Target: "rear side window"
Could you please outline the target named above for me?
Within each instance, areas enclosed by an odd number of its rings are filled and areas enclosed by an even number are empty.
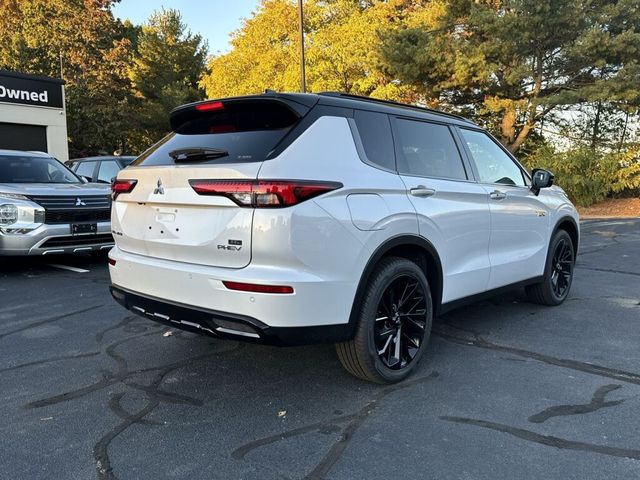
[[[219,109],[208,111],[199,111],[192,109],[177,114],[172,120],[174,131],[135,160],[132,165],[168,165],[177,163],[174,159],[176,152],[186,149],[206,149],[223,152],[215,158],[193,160],[199,164],[263,162],[273,148],[278,144],[298,120],[298,116],[282,103],[270,101],[252,101],[250,102],[230,102]],[[188,159],[178,163],[189,163]]]
[[[387,169],[395,171],[395,158],[392,135],[389,120],[386,114],[356,110],[354,113],[354,119],[368,160],[373,163]]]
[[[111,183],[112,179],[116,177],[120,169],[119,164],[115,160],[111,161],[102,160],[100,166],[98,174],[97,181],[101,183]]]
[[[398,160],[398,169],[400,173],[419,176],[466,180],[467,178],[462,159],[449,128],[445,125],[402,119],[397,119],[398,140],[400,153]]]

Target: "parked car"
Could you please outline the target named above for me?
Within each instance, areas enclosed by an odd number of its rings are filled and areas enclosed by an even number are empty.
[[[119,171],[129,165],[135,160],[136,156],[97,156],[92,157],[73,159],[66,162],[67,166],[77,174],[85,178],[90,182],[110,184],[117,175]]]
[[[114,205],[112,222],[116,245],[109,255],[112,296],[129,310],[166,325],[213,336],[281,345],[335,342],[339,358],[348,371],[361,378],[382,383],[398,382],[411,372],[425,352],[434,316],[458,305],[512,287],[525,286],[533,302],[556,306],[565,300],[571,286],[579,238],[578,213],[561,188],[554,186],[552,173],[538,169],[531,176],[506,149],[487,132],[464,118],[427,109],[341,94],[268,94],[200,102],[176,108],[169,117],[173,133],[141,155],[113,184]]]
[[[113,245],[110,224],[110,214],[111,202],[109,185],[88,184],[56,159],[44,153],[0,150],[0,255],[45,255],[59,253],[99,252],[110,249]]]

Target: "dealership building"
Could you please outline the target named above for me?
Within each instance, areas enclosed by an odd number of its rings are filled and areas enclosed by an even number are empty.
[[[0,149],[30,150],[46,152],[62,161],[69,160],[68,149],[66,117],[64,95],[64,81],[49,77],[28,75],[4,70],[0,70]]]

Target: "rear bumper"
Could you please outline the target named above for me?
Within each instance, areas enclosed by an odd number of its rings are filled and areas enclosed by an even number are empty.
[[[304,341],[278,341],[265,343],[293,344],[338,341],[348,336],[348,324],[357,285],[353,283],[325,277],[302,268],[285,267],[251,264],[244,268],[234,269],[199,265],[162,259],[126,252],[116,246],[109,254],[116,264],[108,266],[113,286],[131,295],[156,301],[164,304],[184,307],[182,319],[189,321],[188,312],[206,312],[210,319],[212,314],[223,312],[222,316],[244,320],[256,327],[261,338],[274,337],[267,332],[279,331],[278,337],[287,337],[290,331],[298,338],[301,331]],[[223,285],[224,281],[241,282],[255,284],[292,286],[293,294],[275,294],[232,290]],[[323,333],[333,329],[338,334],[327,335]],[[297,328],[311,329],[303,332]],[[151,310],[159,307],[156,303]]]
[[[113,284],[110,288],[113,298],[124,307],[137,314],[168,326],[200,334],[249,342],[281,346],[288,346],[323,343],[332,343],[346,340],[353,336],[348,324],[305,327],[271,327],[254,318],[231,313],[203,309],[159,299],[129,291]]]
[[[114,243],[111,233],[110,222],[98,222],[96,234],[78,235],[74,236],[70,235],[70,224],[43,225],[30,232],[23,234],[4,234],[0,232],[0,256],[14,256],[83,253],[112,249]]]

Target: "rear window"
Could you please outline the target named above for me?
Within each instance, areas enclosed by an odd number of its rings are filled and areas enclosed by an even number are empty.
[[[252,102],[225,103],[224,109],[206,112],[199,112],[192,109],[178,114],[172,120],[174,131],[135,160],[132,165],[168,165],[176,163],[171,154],[183,149],[194,148],[210,149],[224,151],[227,155],[218,158],[203,160],[199,159],[192,162],[198,164],[262,162],[283,138],[298,120],[298,116],[285,105],[277,102]],[[179,164],[186,164],[191,162],[183,160]]]
[[[61,163],[53,158],[47,157],[19,156],[6,156],[0,155],[0,183],[81,183],[81,181],[74,173]]]

